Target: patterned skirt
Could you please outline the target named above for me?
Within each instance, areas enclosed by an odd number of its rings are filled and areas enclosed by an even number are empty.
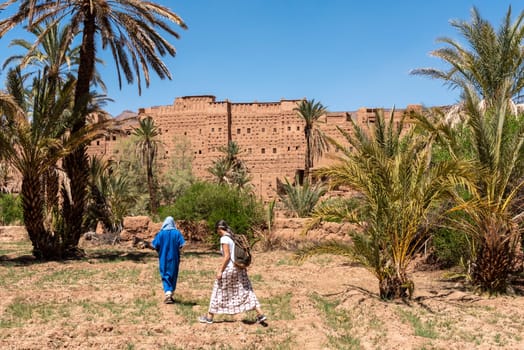
[[[210,302],[209,312],[213,314],[235,314],[251,310],[261,306],[254,292],[250,281],[248,277],[246,269],[237,268],[234,264],[230,263],[223,272],[221,280],[215,280]]]

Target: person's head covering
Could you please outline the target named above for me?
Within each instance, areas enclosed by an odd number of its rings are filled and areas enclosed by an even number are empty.
[[[176,225],[173,217],[169,216],[165,218],[162,225],[161,230],[169,230],[176,229]]]
[[[218,229],[222,229],[228,232],[228,233],[232,233],[232,231],[231,229],[225,220],[220,220],[216,223],[215,228],[215,230],[218,231]]]

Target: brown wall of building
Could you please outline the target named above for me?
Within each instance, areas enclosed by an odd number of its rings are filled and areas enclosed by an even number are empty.
[[[123,128],[125,132],[121,134],[110,135],[105,138],[92,142],[88,153],[111,157],[114,151],[114,147],[121,138],[130,133],[131,128],[137,124],[137,118],[149,116],[153,118],[161,133],[160,139],[164,146],[162,151],[164,162],[169,160],[177,143],[185,139],[190,141],[193,158],[192,166],[194,175],[200,178],[207,179],[212,178],[207,170],[217,158],[224,155],[218,149],[226,145],[230,139],[239,145],[242,152],[240,156],[246,163],[257,195],[266,200],[275,199],[277,179],[293,178],[298,170],[303,170],[304,166],[305,144],[303,123],[294,110],[299,100],[282,100],[278,102],[261,103],[257,102],[243,103],[234,103],[227,100],[218,102],[214,96],[187,96],[176,98],[173,105],[142,108],[137,116],[129,121]],[[368,125],[374,123],[375,109],[362,108],[353,112],[341,112],[327,113],[322,119],[321,127],[326,134],[338,140],[342,138],[336,127],[350,130],[350,118],[360,125]],[[315,167],[329,164],[330,159],[327,155],[315,163]],[[397,110],[394,118],[399,118],[405,110]],[[408,106],[408,108],[420,108],[420,106]],[[384,111],[388,117],[390,111]]]

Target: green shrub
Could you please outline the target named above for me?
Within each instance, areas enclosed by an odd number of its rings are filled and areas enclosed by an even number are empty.
[[[19,196],[15,196],[11,194],[0,194],[0,224],[3,225],[18,224],[23,222],[23,213],[21,204],[21,200]]]
[[[434,233],[432,241],[433,253],[438,263],[445,267],[450,267],[459,265],[463,261],[469,260],[470,254],[469,244],[466,236],[464,233],[446,228],[441,228]]]
[[[205,220],[208,224],[210,231],[214,232],[214,226],[217,221],[221,219],[225,219],[234,231],[234,232],[243,233],[253,238],[253,228],[264,224],[265,221],[263,207],[262,203],[255,198],[252,194],[227,185],[223,185],[204,182],[197,182],[189,187],[187,191],[177,199],[174,205],[159,208],[159,215],[163,218],[169,215],[178,220],[200,221]]]

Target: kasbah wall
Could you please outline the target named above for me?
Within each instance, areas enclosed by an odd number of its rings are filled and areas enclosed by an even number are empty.
[[[177,97],[172,105],[141,108],[137,114],[119,116],[128,120],[123,125],[123,133],[109,135],[104,138],[92,142],[88,149],[89,154],[112,158],[116,144],[124,137],[131,134],[132,128],[138,126],[138,118],[152,117],[160,133],[160,140],[164,146],[160,157],[165,165],[174,153],[176,144],[182,140],[189,140],[191,145],[193,174],[198,178],[211,180],[212,176],[207,170],[217,158],[225,155],[218,149],[227,145],[230,140],[237,142],[242,153],[238,156],[247,164],[256,195],[266,201],[277,197],[277,178],[281,181],[287,178],[292,182],[296,174],[304,169],[305,146],[304,123],[294,110],[301,100],[288,100],[282,99],[278,102],[258,102],[238,103],[227,101],[217,101],[214,95]],[[362,108],[352,112],[327,112],[321,119],[320,126],[324,133],[342,142],[342,137],[337,127],[350,131],[350,119],[366,127],[374,123],[376,109],[368,108]],[[331,161],[328,154],[335,152],[332,147],[330,151],[314,163],[315,167],[327,165]],[[395,110],[395,118],[399,120],[405,111],[423,108],[419,105],[409,105],[405,110]],[[391,110],[383,109],[385,117],[390,117]]]

